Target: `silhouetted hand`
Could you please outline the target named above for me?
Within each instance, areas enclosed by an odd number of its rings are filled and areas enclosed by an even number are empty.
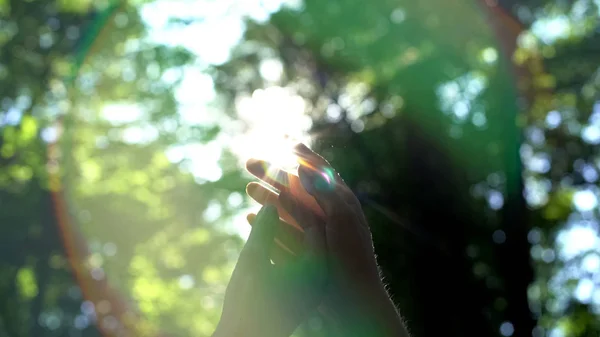
[[[273,265],[269,259],[276,230],[280,220],[275,206],[264,206],[253,221],[253,227],[247,242],[242,251],[226,291],[222,316],[213,337],[287,337],[313,312],[322,300],[327,280],[327,266],[325,255],[326,248],[323,223],[309,212],[305,212],[298,220],[305,232],[303,254],[293,261],[284,265]]]
[[[308,212],[325,223],[325,230],[330,278],[321,310],[333,318],[339,327],[339,334],[347,336],[407,336],[407,333],[393,304],[390,299],[381,280],[374,252],[370,230],[358,200],[327,161],[300,143],[295,149],[301,165],[298,170],[298,177],[262,161],[252,160],[248,162],[247,169],[261,180],[279,190],[279,195],[259,183],[250,183],[247,187],[247,193],[261,204],[270,203],[276,205],[282,218],[276,237],[279,250],[273,252],[272,258],[276,263],[280,259],[285,266],[285,253],[302,254],[302,249],[297,243],[302,237],[302,227],[297,222]]]

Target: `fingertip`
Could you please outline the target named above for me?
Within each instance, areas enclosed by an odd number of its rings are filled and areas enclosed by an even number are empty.
[[[269,232],[269,236],[273,236],[274,234],[275,229],[277,226],[279,218],[277,207],[271,204],[268,204],[262,208],[264,208],[264,216],[262,221],[264,222],[265,227],[267,227]]]
[[[251,182],[247,184],[246,189],[246,193],[250,195],[257,191],[258,188],[260,188],[260,184],[256,182]]]
[[[247,160],[246,165],[246,169],[252,174],[259,177],[264,175],[266,171],[265,172],[265,167],[266,165],[264,161],[252,158]]]
[[[294,146],[294,152],[302,154],[315,153],[307,147],[304,143],[299,143]]]
[[[279,218],[277,214],[277,210],[274,206],[270,205],[266,205],[261,208],[253,222],[252,230],[250,234],[249,240],[252,244],[262,246],[268,245],[267,243],[272,241],[275,235],[275,229],[277,225]]]
[[[255,220],[257,215],[253,213],[249,213],[246,218],[249,224],[252,225],[253,225],[253,224]]]

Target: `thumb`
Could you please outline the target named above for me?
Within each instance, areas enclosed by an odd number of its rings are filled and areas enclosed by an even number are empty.
[[[272,205],[265,205],[258,213],[255,220],[254,220],[252,229],[247,241],[239,257],[245,261],[244,263],[260,264],[269,262],[269,256],[274,239],[279,218],[276,207]]]

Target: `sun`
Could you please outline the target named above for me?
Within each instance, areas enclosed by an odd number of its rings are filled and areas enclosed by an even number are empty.
[[[266,134],[263,132],[250,132],[244,138],[244,142],[238,148],[240,160],[244,162],[251,158],[256,159],[264,160],[277,167],[292,171],[296,169],[298,165],[298,159],[294,151],[294,146],[299,143],[310,144],[310,137],[306,136],[301,138],[292,137],[288,135],[274,134]]]
[[[232,145],[233,152],[244,162],[251,158],[265,160],[272,164],[285,169],[293,170],[298,166],[297,158],[292,148],[300,141],[310,147],[311,139],[309,132],[312,125],[312,121],[305,111],[305,100],[286,88],[278,87],[271,87],[257,90],[250,96],[241,98],[236,105],[238,117],[247,127],[245,132],[236,137]]]

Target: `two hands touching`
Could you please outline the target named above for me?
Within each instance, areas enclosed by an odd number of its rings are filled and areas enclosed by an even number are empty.
[[[297,176],[262,161],[252,160],[247,163],[247,170],[280,193],[276,193],[261,184],[251,182],[247,187],[247,194],[264,206],[257,215],[249,214],[248,219],[253,227],[247,242],[242,251],[226,291],[222,316],[213,337],[287,337],[317,309],[325,315],[336,336],[404,337],[409,335],[381,280],[374,253],[370,231],[359,202],[352,192],[324,159],[300,143],[294,148],[300,163]]]

